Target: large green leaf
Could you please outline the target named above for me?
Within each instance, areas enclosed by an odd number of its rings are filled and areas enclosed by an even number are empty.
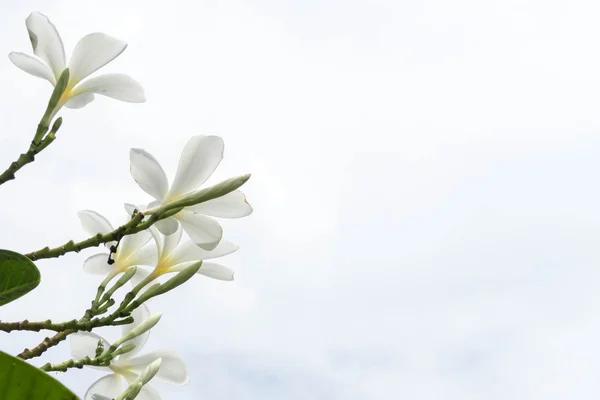
[[[0,400],[79,400],[77,396],[70,391],[62,384],[46,373],[20,359],[16,358],[0,351]]]
[[[33,262],[26,257],[18,253],[7,250],[0,250],[0,306],[8,303],[24,295],[37,287],[40,282],[40,272]]]

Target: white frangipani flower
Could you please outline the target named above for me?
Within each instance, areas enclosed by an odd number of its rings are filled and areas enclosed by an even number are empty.
[[[91,274],[115,276],[135,266],[145,265],[150,266],[156,265],[157,255],[157,247],[153,244],[147,244],[153,236],[146,230],[132,235],[128,235],[123,238],[117,248],[116,253],[112,255],[113,264],[108,264],[109,253],[102,252],[91,256],[85,260],[83,267],[84,271]],[[78,216],[85,231],[91,235],[95,235],[99,233],[104,234],[111,232],[114,228],[106,218],[97,212],[89,210],[78,211]],[[108,242],[105,247],[110,247],[117,244],[115,242]]]
[[[68,65],[70,77],[67,87],[56,108],[54,114],[63,106],[75,109],[84,107],[94,99],[94,93],[131,103],[140,103],[146,101],[143,89],[139,83],[128,76],[123,74],[106,74],[83,81],[87,77],[119,56],[126,49],[127,44],[103,33],[92,33],[83,37],[75,47]],[[65,51],[61,37],[52,22],[44,15],[38,12],[32,12],[26,20],[26,24],[35,57],[19,52],[11,52],[8,57],[17,67],[30,74],[49,81],[53,86],[57,84],[58,79],[67,66]]]
[[[112,399],[117,397],[127,388],[128,384],[137,383],[143,375],[148,373],[147,368],[160,359],[160,367],[157,372],[154,364],[151,372],[155,372],[155,378],[177,385],[185,385],[190,381],[186,365],[182,358],[175,352],[163,350],[154,351],[141,356],[137,356],[147,340],[149,331],[125,343],[132,343],[136,345],[133,351],[118,356],[106,367],[90,367],[111,372],[111,374],[103,377],[93,383],[84,396],[84,400],[92,400],[102,395]],[[91,332],[79,332],[70,336],[71,351],[73,359],[77,360],[87,357],[94,358],[97,345],[99,340],[103,341],[105,350],[111,345],[100,336]],[[132,312],[134,323],[122,327],[124,336],[151,316],[148,309],[144,304]],[[149,384],[145,384],[135,400],[160,400],[160,394]]]
[[[134,284],[140,283],[140,278],[144,278],[147,283],[162,275],[180,271],[187,267],[200,261],[203,261],[201,266],[197,273],[215,279],[225,281],[232,281],[234,278],[234,272],[230,269],[220,264],[209,262],[203,262],[206,260],[224,256],[237,251],[239,247],[225,239],[221,240],[213,250],[205,250],[199,247],[191,241],[187,241],[179,245],[182,235],[182,230],[179,226],[174,233],[170,235],[163,235],[154,227],[149,228],[156,244],[158,251],[158,260],[154,269],[150,271],[144,268],[138,268],[138,271],[132,279]]]
[[[223,157],[224,145],[223,140],[217,136],[210,136],[198,135],[189,140],[182,152],[177,171],[173,182],[170,187],[164,170],[155,158],[145,150],[139,149],[130,149],[130,167],[133,178],[144,191],[153,197],[156,201],[148,205],[150,209],[173,202],[197,192],[218,166]],[[252,213],[252,208],[241,191],[236,190],[226,195],[194,206],[188,207],[171,217],[158,221],[157,228],[165,235],[173,234],[177,229],[180,222],[187,234],[196,245],[206,250],[213,250],[222,238],[222,228],[217,221],[209,217],[237,218],[246,216]]]

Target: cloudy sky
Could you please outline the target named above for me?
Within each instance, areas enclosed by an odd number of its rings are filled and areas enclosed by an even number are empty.
[[[183,388],[155,384],[165,399],[322,399],[349,400],[426,399],[584,399],[597,397],[600,350],[600,273],[597,241],[600,235],[600,157],[600,26],[597,22],[600,5],[594,1],[489,0],[444,0],[199,1],[5,1],[0,16],[0,54],[31,49],[23,20],[35,9],[48,15],[62,34],[68,54],[82,35],[100,30],[130,43],[126,52],[102,71],[128,73],[144,85],[148,102],[138,106],[99,97],[83,110],[64,110],[59,138],[12,182],[0,187],[0,247],[25,252],[85,237],[75,212],[90,208],[115,219],[122,218],[122,203],[148,201],[129,175],[128,148],[140,146],[156,156],[172,178],[183,146],[193,134],[217,134],[226,140],[225,158],[211,182],[249,172],[254,176],[243,188],[256,212],[246,219],[223,221],[226,237],[241,247],[225,263],[236,271],[236,282],[225,283],[199,277],[150,305],[165,314],[151,336],[146,349],[176,349],[188,362],[192,382]],[[38,263],[44,280],[36,292],[0,309],[0,320],[71,319],[82,315],[100,281],[80,269],[90,251]],[[15,68],[6,57],[0,65],[1,162],[6,165],[27,147],[51,90],[50,85]],[[56,376],[81,395],[102,373],[80,370]],[[43,334],[15,334],[1,337],[2,350],[15,353],[42,340]],[[67,343],[49,352],[47,360],[61,361],[69,356]],[[115,340],[118,329],[101,332]]]

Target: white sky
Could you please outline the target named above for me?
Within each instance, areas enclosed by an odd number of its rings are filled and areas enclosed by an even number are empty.
[[[193,381],[183,388],[155,384],[167,399],[424,399],[595,399],[600,351],[600,273],[596,251],[600,225],[598,175],[600,168],[600,68],[598,3],[593,1],[341,0],[301,1],[40,1],[5,3],[0,14],[0,54],[31,49],[23,21],[33,9],[46,13],[57,26],[69,53],[81,35],[100,30],[130,43],[126,52],[102,71],[128,73],[144,85],[149,102],[138,106],[99,97],[83,110],[66,110],[58,139],[14,181],[0,187],[0,247],[24,252],[84,237],[75,212],[91,208],[113,218],[121,217],[122,203],[148,200],[129,176],[128,148],[141,146],[156,156],[172,178],[183,145],[194,134],[217,134],[225,138],[226,155],[213,181],[248,172],[254,175],[244,189],[256,212],[248,219],[224,221],[225,235],[242,249],[225,260],[237,272],[234,284],[199,278],[150,305],[165,314],[145,349],[175,349],[187,359]],[[38,263],[44,280],[35,293],[0,309],[0,320],[79,317],[93,296],[99,279],[83,274],[81,264],[93,251]],[[0,65],[2,120],[0,158],[5,166],[27,147],[51,89],[48,84],[16,69],[7,58]],[[42,340],[43,334],[3,335],[1,348],[15,353]],[[80,394],[101,374],[86,370],[57,376]],[[53,362],[67,358],[68,344],[48,353]]]

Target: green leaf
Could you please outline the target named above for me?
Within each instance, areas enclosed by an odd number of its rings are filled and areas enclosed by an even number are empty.
[[[0,351],[0,400],[80,400],[77,396],[70,391],[61,383],[44,372],[20,359],[9,355]]]
[[[0,306],[4,305],[26,294],[36,288],[40,282],[40,272],[34,263],[26,257],[18,253],[7,250],[0,250]]]

